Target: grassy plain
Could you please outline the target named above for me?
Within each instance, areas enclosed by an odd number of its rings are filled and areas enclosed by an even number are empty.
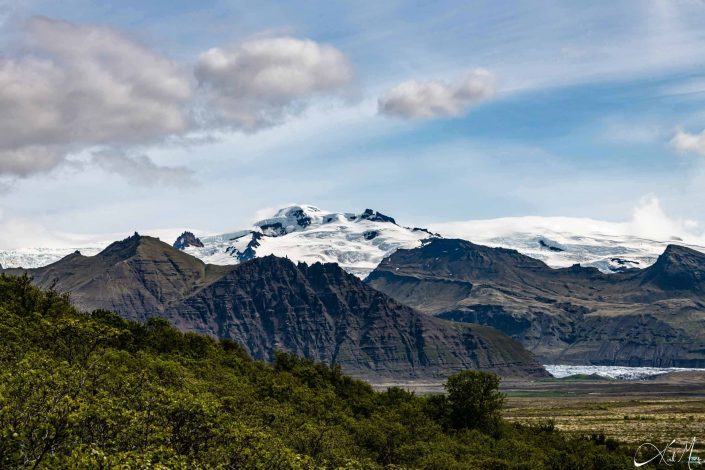
[[[655,379],[635,382],[579,379],[575,380],[550,380],[528,384],[513,384],[506,387],[507,399],[504,411],[505,418],[510,421],[531,424],[544,423],[553,419],[556,429],[582,435],[601,434],[635,448],[642,443],[667,443],[674,439],[678,448],[695,439],[695,449],[700,457],[705,457],[705,375],[694,373],[676,373]]]
[[[695,372],[679,372],[639,381],[606,380],[588,376],[581,376],[564,379],[552,379],[530,382],[506,382],[501,386],[507,397],[503,415],[508,421],[530,424],[548,423],[551,419],[557,429],[578,435],[602,434],[636,450],[639,445],[647,441],[662,446],[676,438],[676,446],[681,448],[695,437],[695,452],[705,459],[705,373]],[[443,392],[441,383],[415,383],[394,383],[419,394]],[[377,388],[382,389],[393,384],[377,384]]]

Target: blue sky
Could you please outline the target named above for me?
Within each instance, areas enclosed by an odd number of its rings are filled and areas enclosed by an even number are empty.
[[[0,122],[0,135],[25,135],[19,124],[30,128],[21,143],[11,137],[0,141],[0,223],[10,228],[0,240],[2,246],[44,243],[56,233],[107,233],[179,227],[215,232],[243,226],[260,210],[298,201],[338,211],[359,211],[371,206],[411,225],[456,220],[526,215],[590,217],[607,220],[626,220],[644,197],[657,197],[669,217],[697,222],[702,234],[705,218],[705,82],[705,3],[697,0],[580,2],[338,2],[136,1],[100,2],[69,0],[0,2],[0,71],[22,84],[35,80],[38,66],[29,59],[46,60],[64,83],[56,91],[79,85],[59,103],[41,94],[28,112],[23,92],[0,94],[0,101],[27,114]],[[307,83],[296,89],[285,83],[274,93],[245,81],[242,67],[227,75],[203,56],[212,47],[231,59],[249,44],[294,46],[310,39],[321,67],[305,70]],[[146,67],[156,62],[146,81],[159,83],[159,77],[179,76],[148,108],[135,103],[100,104],[100,94],[133,79],[132,67]],[[71,124],[54,124],[33,142],[33,111],[54,110]],[[431,82],[439,87],[431,112],[416,100]],[[133,129],[119,123],[154,111],[154,118]],[[484,76],[492,79],[461,99],[460,86],[476,85]],[[91,59],[108,72],[90,82]],[[99,38],[86,54],[70,52],[86,47],[85,38]],[[98,102],[114,119],[102,125]],[[32,92],[51,86],[43,82],[33,85]],[[383,108],[377,101],[386,99],[396,107]],[[82,120],[80,114],[94,111],[97,117]],[[411,84],[395,95],[392,91],[402,83]],[[289,38],[289,44],[271,42],[272,38]],[[133,114],[119,115],[128,106]]]

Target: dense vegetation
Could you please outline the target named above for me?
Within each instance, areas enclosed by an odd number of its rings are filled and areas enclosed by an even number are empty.
[[[280,353],[272,366],[249,359],[237,344],[179,332],[158,318],[143,324],[127,321],[105,310],[86,314],[76,311],[65,296],[35,289],[27,277],[0,276],[0,468],[241,468],[276,469],[303,468],[356,468],[503,469],[507,468],[606,469],[631,467],[631,454],[605,439],[568,437],[549,426],[525,427],[507,424],[499,418],[502,396],[497,392],[498,378],[478,372],[463,373],[449,379],[446,395],[420,397],[398,388],[376,393],[367,383],[347,377],[339,370]]]

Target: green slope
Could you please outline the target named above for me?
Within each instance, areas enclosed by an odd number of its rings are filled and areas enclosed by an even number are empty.
[[[0,468],[352,468],[568,468],[603,469],[627,468],[631,457],[621,448],[609,450],[603,441],[569,438],[549,428],[523,428],[500,423],[491,436],[479,430],[448,424],[439,398],[422,398],[398,389],[375,393],[368,384],[345,377],[340,371],[281,354],[272,366],[251,360],[235,343],[177,331],[160,318],[141,325],[102,310],[87,315],[76,310],[63,295],[37,290],[26,277],[1,276],[0,284]],[[472,415],[462,422],[473,423]]]

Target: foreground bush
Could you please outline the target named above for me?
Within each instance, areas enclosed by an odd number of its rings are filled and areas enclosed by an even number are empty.
[[[591,439],[570,438],[548,427],[532,428],[507,425],[498,416],[503,397],[497,393],[498,378],[475,371],[449,378],[447,396],[420,397],[397,388],[375,393],[367,383],[347,377],[339,370],[281,353],[272,366],[251,360],[237,344],[179,332],[158,318],[139,325],[104,310],[86,314],[74,310],[66,297],[34,288],[29,279],[0,275],[0,468],[224,468],[263,469],[362,468],[495,469],[628,469],[632,458],[619,448]]]

